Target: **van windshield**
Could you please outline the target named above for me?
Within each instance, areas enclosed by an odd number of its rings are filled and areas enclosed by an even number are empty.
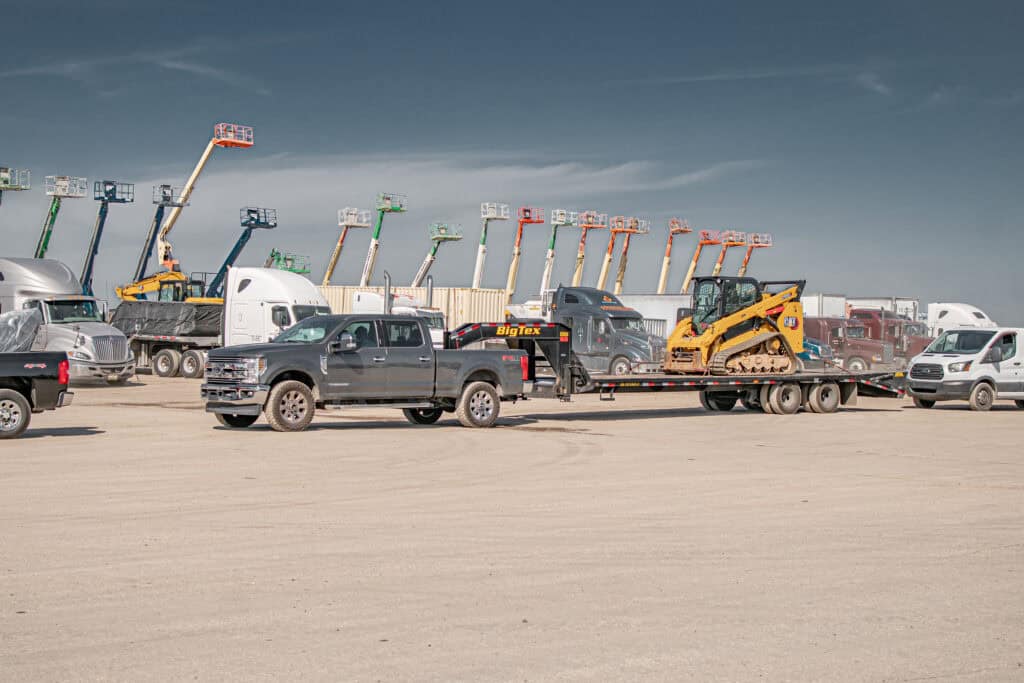
[[[317,343],[323,341],[334,327],[334,322],[328,322],[323,316],[315,315],[305,319],[290,327],[273,339],[273,343]]]
[[[45,302],[49,322],[55,324],[64,324],[88,322],[104,322],[102,312],[96,301],[90,300],[52,300]]]
[[[943,334],[926,349],[926,353],[947,353],[972,354],[980,352],[992,338],[996,332],[992,331],[951,331]]]
[[[297,322],[317,315],[328,315],[332,312],[329,307],[322,306],[300,305],[295,305],[293,308],[294,317]]]

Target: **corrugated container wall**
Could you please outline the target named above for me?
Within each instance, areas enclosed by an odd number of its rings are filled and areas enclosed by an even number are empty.
[[[444,312],[449,329],[453,329],[463,324],[471,322],[490,322],[504,320],[504,311],[505,291],[498,289],[483,289],[434,287],[432,306]],[[333,313],[346,313],[352,310],[353,294],[358,291],[368,291],[375,292],[383,296],[384,287],[332,286],[320,287]],[[407,295],[426,305],[427,288],[393,287],[392,294]]]

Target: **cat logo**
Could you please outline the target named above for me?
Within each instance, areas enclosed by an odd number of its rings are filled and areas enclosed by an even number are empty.
[[[536,336],[540,336],[541,332],[540,328],[515,326],[509,325],[499,325],[496,330],[496,335],[499,336],[515,337]]]
[[[795,316],[786,316],[783,320],[783,325],[788,328],[794,330],[799,329],[799,319]]]

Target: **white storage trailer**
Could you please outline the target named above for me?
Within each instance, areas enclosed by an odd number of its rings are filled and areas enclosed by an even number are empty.
[[[805,317],[816,317],[821,318],[825,317],[842,318],[847,318],[847,296],[837,294],[805,294],[801,296]]]

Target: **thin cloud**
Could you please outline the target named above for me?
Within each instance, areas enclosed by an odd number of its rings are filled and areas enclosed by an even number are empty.
[[[188,61],[169,59],[162,59],[155,62],[158,66],[166,69],[179,71],[247,89],[262,95],[268,95],[272,92],[267,88],[238,73],[225,69]]]
[[[893,93],[892,88],[885,83],[877,73],[871,72],[861,72],[855,79],[856,83],[865,89],[876,94],[888,96]]]
[[[801,78],[842,74],[852,72],[856,67],[849,64],[828,63],[816,65],[784,67],[774,67],[743,69],[728,69],[699,74],[638,79],[626,79],[609,82],[615,84],[673,85],[678,84],[740,81]]]

